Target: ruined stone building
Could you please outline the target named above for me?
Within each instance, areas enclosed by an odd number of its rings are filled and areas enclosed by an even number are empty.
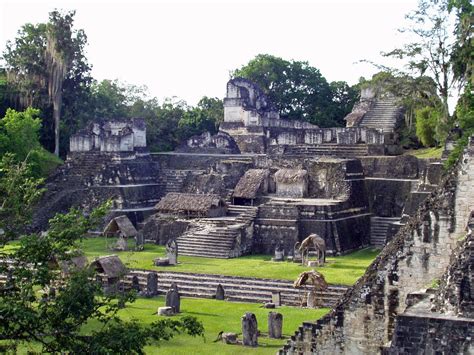
[[[420,207],[382,251],[361,279],[350,289],[329,314],[316,322],[303,324],[280,353],[295,354],[370,354],[375,353],[398,354],[472,354],[474,350],[474,286],[474,248],[472,232],[474,204],[474,138],[470,143],[457,169],[444,178],[439,187],[422,203]]]
[[[394,128],[400,117],[401,108],[392,109],[388,115],[379,118],[380,102],[386,99],[369,93],[363,95],[365,111],[358,116],[359,120],[348,120],[348,127],[320,128],[309,123],[282,119],[273,104],[257,85],[245,79],[236,78],[228,81],[224,109],[224,120],[217,135],[205,134],[191,138],[175,153],[149,153],[146,147],[146,127],[142,119],[117,119],[94,122],[71,138],[70,153],[66,162],[48,181],[48,191],[43,198],[43,207],[35,216],[35,227],[42,228],[54,213],[75,206],[89,208],[108,198],[114,199],[114,206],[108,220],[125,213],[147,239],[162,243],[171,238],[177,238],[182,254],[221,257],[233,257],[256,252],[272,253],[276,245],[282,245],[286,253],[292,254],[294,244],[313,232],[324,236],[330,254],[341,254],[372,244],[382,246],[403,223],[402,216],[411,214],[437,183],[440,167],[409,157],[388,156],[394,143],[392,131],[362,124],[368,115],[371,121],[391,122]],[[360,112],[360,105],[353,110]]]
[[[146,126],[144,120],[139,118],[127,119],[90,123],[87,128],[78,132],[70,138],[70,152],[87,152],[91,151],[110,152],[126,152],[133,151],[140,148],[146,148]]]
[[[361,99],[346,118],[347,127],[323,128],[304,122],[284,120],[264,93],[255,83],[237,77],[228,82],[224,108],[224,119],[216,136],[206,133],[189,139],[176,152],[150,153],[146,148],[146,129],[142,119],[117,119],[93,123],[72,137],[67,161],[47,181],[47,191],[34,218],[34,228],[44,229],[48,218],[73,206],[91,208],[111,197],[115,203],[105,223],[125,214],[147,241],[162,244],[176,239],[180,254],[219,258],[230,258],[252,253],[272,254],[277,246],[292,255],[295,244],[314,232],[325,239],[328,254],[339,255],[371,245],[383,249],[366,273],[327,316],[316,322],[303,323],[281,352],[292,354],[322,353],[326,354],[418,353],[472,353],[473,244],[470,229],[466,238],[466,226],[472,226],[474,164],[472,143],[456,172],[442,178],[442,163],[398,154],[397,129],[403,110],[395,97],[369,89],[362,91]],[[427,289],[433,283],[440,285],[436,290]]]

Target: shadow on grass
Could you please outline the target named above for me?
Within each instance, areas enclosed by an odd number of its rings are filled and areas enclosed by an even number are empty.
[[[217,317],[221,316],[218,314],[208,313],[200,312],[196,312],[188,311],[185,309],[183,309],[182,312],[183,312],[190,315],[197,315],[204,316]]]

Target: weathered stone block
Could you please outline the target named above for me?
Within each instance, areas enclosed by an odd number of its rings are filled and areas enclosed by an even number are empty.
[[[243,315],[241,319],[242,326],[243,346],[249,346],[254,347],[258,346],[258,326],[256,316],[252,313],[248,312]]]
[[[165,306],[167,307],[159,307],[157,313],[160,316],[173,316],[175,313],[172,307],[171,307]]]
[[[270,338],[274,338],[278,339],[281,338],[282,334],[283,318],[282,314],[274,312],[269,312],[268,317],[268,334]]]

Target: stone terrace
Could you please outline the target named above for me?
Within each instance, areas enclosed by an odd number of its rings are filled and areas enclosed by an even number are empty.
[[[271,302],[273,292],[280,292],[282,305],[293,306],[301,306],[307,290],[301,289],[294,289],[292,281],[286,280],[251,278],[206,274],[185,273],[161,271],[156,273],[158,274],[158,288],[159,292],[165,294],[173,282],[177,283],[181,295],[186,297],[213,298],[218,284],[222,285],[225,291],[226,299],[230,301],[243,302],[254,302],[258,303]],[[327,291],[318,292],[323,307],[332,307],[348,288],[348,286],[330,285]],[[133,276],[137,276],[140,282],[140,286],[142,290],[146,288],[146,282],[147,274],[154,271],[144,270],[132,270],[126,278],[126,284],[131,286]]]

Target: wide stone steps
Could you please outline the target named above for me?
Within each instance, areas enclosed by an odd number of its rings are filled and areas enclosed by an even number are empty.
[[[368,149],[367,145],[363,144],[344,145],[330,144],[322,144],[318,145],[296,145],[288,146],[285,151],[285,154],[294,155],[306,155],[327,156],[350,157],[364,156],[368,155]]]
[[[181,236],[177,238],[178,250],[181,255],[217,258],[227,258],[237,256],[240,252],[233,251],[236,238],[240,235],[242,228],[251,223],[255,218],[258,211],[258,207],[246,206],[241,206],[229,205],[228,210],[229,216],[221,218],[200,219],[197,223],[199,224],[186,232]]]
[[[388,229],[390,224],[399,220],[399,217],[371,217],[370,241],[370,244],[378,248],[382,248],[385,246]]]
[[[237,235],[238,231],[222,228],[216,228],[213,230],[191,230],[179,237],[177,239],[179,254],[190,256],[215,257],[220,258],[229,258]]]
[[[280,292],[281,300],[283,305],[296,306],[300,306],[307,292],[305,289],[295,289],[291,280],[282,280],[251,278],[217,275],[183,273],[169,272],[158,272],[158,288],[159,292],[164,293],[168,290],[173,282],[178,285],[179,291],[182,296],[206,298],[214,298],[218,283],[222,285],[224,289],[226,299],[230,301],[263,303],[264,302],[270,302],[272,298],[272,293]],[[327,290],[319,293],[319,297],[324,307],[332,307],[348,288],[345,286],[339,286],[331,285]],[[137,271],[132,271],[132,275],[138,275],[141,285],[146,285],[146,275],[148,271]]]
[[[377,101],[375,105],[372,109],[368,111],[361,121],[360,126],[370,128],[381,130],[386,132],[393,131],[397,124],[400,116],[400,109],[397,105],[396,101],[391,99],[386,99],[381,101]]]
[[[186,170],[163,169],[160,177],[163,185],[166,192],[165,194],[171,192],[181,192],[184,182],[188,175],[190,171]]]

